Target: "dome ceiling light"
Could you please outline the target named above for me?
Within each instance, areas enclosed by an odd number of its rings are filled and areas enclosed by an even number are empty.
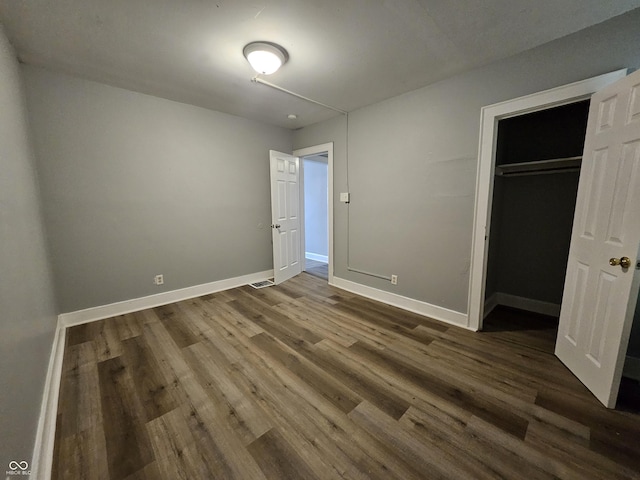
[[[246,45],[243,50],[244,55],[254,70],[260,74],[269,75],[275,73],[282,65],[286,63],[289,57],[287,51],[282,47],[274,43],[263,41],[256,41]]]

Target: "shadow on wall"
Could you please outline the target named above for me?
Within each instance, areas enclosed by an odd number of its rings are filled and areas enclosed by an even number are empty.
[[[640,359],[640,293],[639,291],[638,300],[636,306],[633,323],[632,327],[627,355]]]

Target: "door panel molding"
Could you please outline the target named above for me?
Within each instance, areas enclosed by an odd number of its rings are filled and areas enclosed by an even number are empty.
[[[574,342],[560,334],[557,338],[555,352],[558,357],[604,405],[610,408],[615,407],[637,298],[640,272],[635,269],[640,242],[640,189],[632,188],[640,183],[640,119],[629,114],[634,108],[636,86],[640,84],[640,72],[636,72],[596,92],[592,97],[586,134],[583,158],[584,170],[580,176],[575,215],[576,220],[586,218],[587,236],[583,225],[574,225],[568,259],[568,265],[560,317],[560,331],[580,318]],[[579,278],[575,269],[582,264],[588,266],[586,280]],[[586,284],[584,292],[576,292],[576,284]],[[626,265],[620,260],[629,256],[632,266]]]
[[[299,232],[301,227],[299,213],[300,194],[299,185],[299,158],[292,155],[270,150],[270,166],[272,229],[274,276],[274,283],[279,284],[300,273],[302,269],[300,258]]]

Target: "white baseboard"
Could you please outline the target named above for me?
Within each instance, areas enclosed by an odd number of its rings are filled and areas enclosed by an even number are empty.
[[[328,256],[309,252],[305,252],[305,258],[311,260],[320,261],[318,262],[328,263]]]
[[[560,305],[549,302],[541,301],[499,292],[495,294],[497,305],[502,305],[545,315],[554,316],[558,317],[560,313]]]
[[[208,283],[148,296],[67,313],[59,314],[59,322],[64,327],[68,327],[146,309],[168,304],[213,293],[268,279],[273,277],[273,270],[269,270],[223,280]]]
[[[498,297],[496,293],[493,293],[485,302],[484,309],[483,318],[486,318],[498,305]]]
[[[44,389],[43,397],[33,453],[30,478],[40,480],[47,480],[51,477],[58,405],[66,334],[66,328],[58,322],[53,343]]]
[[[371,299],[375,300],[450,324],[468,329],[468,316],[462,313],[396,294],[360,284],[334,276],[331,285]]]
[[[640,358],[631,356],[626,356],[626,360],[624,366],[623,372],[623,376],[634,379],[635,380],[640,381]]]
[[[163,293],[91,308],[79,311],[60,314],[56,330],[46,378],[31,467],[31,478],[39,480],[48,480],[51,476],[58,404],[67,327],[168,304],[233,288],[257,281],[273,278],[273,271],[270,270],[195,286]]]

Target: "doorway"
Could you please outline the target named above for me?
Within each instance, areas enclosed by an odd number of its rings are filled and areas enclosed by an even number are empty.
[[[481,329],[483,325],[483,320],[486,313],[497,304],[501,304],[505,305],[505,303],[495,299],[484,304],[485,299],[490,299],[500,294],[495,291],[505,287],[508,288],[523,289],[523,283],[525,291],[528,287],[530,293],[532,292],[531,285],[537,281],[539,285],[541,280],[550,283],[554,283],[552,279],[547,274],[553,270],[558,270],[557,275],[550,275],[557,278],[559,286],[551,296],[556,296],[555,301],[553,306],[559,310],[559,305],[563,294],[560,280],[564,280],[564,272],[566,269],[566,258],[568,257],[563,254],[561,259],[557,258],[553,261],[551,265],[547,265],[539,269],[543,276],[535,279],[536,275],[532,275],[526,270],[534,270],[538,267],[538,262],[542,267],[545,262],[545,258],[539,256],[539,251],[537,257],[527,258],[527,254],[532,250],[532,244],[530,241],[540,230],[544,230],[548,227],[544,223],[536,225],[535,221],[531,222],[531,218],[535,219],[535,215],[523,208],[522,197],[529,205],[541,203],[545,201],[551,200],[551,204],[543,205],[541,218],[546,222],[554,223],[557,211],[561,211],[566,210],[564,217],[569,217],[573,220],[572,210],[575,210],[575,202],[565,202],[564,206],[559,205],[558,196],[554,194],[554,190],[558,190],[551,184],[547,181],[542,187],[542,191],[538,190],[538,195],[536,195],[536,190],[531,190],[532,183],[528,180],[524,183],[516,186],[511,184],[509,180],[505,179],[505,176],[513,175],[514,177],[536,175],[552,173],[560,173],[565,180],[562,186],[559,187],[559,191],[570,194],[564,197],[574,197],[575,185],[577,178],[573,179],[566,174],[579,170],[578,166],[581,159],[575,156],[576,151],[563,152],[567,154],[560,161],[551,159],[544,158],[541,160],[526,158],[527,155],[534,151],[537,156],[539,154],[535,151],[540,150],[541,143],[544,151],[544,147],[545,141],[539,139],[532,144],[528,142],[520,136],[516,135],[514,144],[516,150],[522,146],[526,149],[520,152],[515,163],[513,158],[508,158],[506,163],[504,157],[504,148],[501,153],[501,150],[504,146],[500,138],[504,132],[500,129],[501,125],[520,123],[527,123],[522,121],[526,118],[517,118],[521,115],[527,117],[525,109],[519,110],[517,109],[509,110],[508,103],[516,104],[520,102],[521,106],[529,105],[529,111],[537,112],[530,115],[532,118],[536,116],[543,116],[550,112],[548,108],[554,108],[555,112],[547,120],[548,123],[557,117],[562,117],[561,111],[565,111],[574,110],[572,115],[575,115],[575,110],[583,109],[588,107],[588,102],[579,102],[583,99],[586,100],[590,98],[590,94],[584,94],[581,99],[577,95],[571,98],[571,94],[578,94],[578,86],[586,87],[590,83],[602,81],[606,82],[598,87],[591,85],[593,89],[592,93],[617,80],[620,73],[624,76],[625,71],[622,71],[600,77],[564,87],[532,96],[515,100],[511,102],[507,102],[483,109],[482,116],[483,121],[481,131],[481,142],[480,146],[481,154],[480,169],[479,167],[476,211],[476,218],[474,224],[474,249],[473,256],[476,260],[482,258],[482,272],[478,272],[479,267],[478,262],[472,262],[472,278],[470,290],[470,312],[469,321],[471,326]],[[572,372],[580,378],[605,406],[611,407],[615,406],[617,389],[616,379],[613,377],[611,390],[606,391],[600,388],[601,383],[594,383],[594,378],[597,380],[605,374],[598,377],[590,371],[586,372],[575,367],[574,358],[577,358],[585,352],[589,353],[595,351],[584,349],[585,342],[589,342],[590,348],[592,348],[595,336],[596,327],[591,327],[590,333],[591,337],[583,335],[580,339],[580,344],[572,342],[572,331],[575,338],[578,338],[573,330],[566,330],[569,319],[572,321],[571,325],[575,325],[575,320],[571,320],[575,318],[575,310],[576,301],[581,302],[581,300],[576,300],[577,297],[570,292],[578,291],[574,289],[569,291],[568,299],[566,299],[563,307],[562,326],[563,330],[562,337],[558,334],[556,346],[556,354],[569,368]],[[628,93],[634,81],[637,82],[637,76],[631,76],[621,81],[617,82],[608,89],[598,92],[593,101],[597,108],[591,114],[589,122],[589,142],[593,142],[594,132],[600,135],[602,131],[597,128],[603,128],[602,125],[608,126],[614,122],[607,115],[613,115],[613,108],[610,112],[605,109],[603,114],[603,105],[607,106],[611,102],[611,98],[616,99],[616,95],[627,95],[626,100],[620,100],[625,105],[627,104],[623,102],[631,102],[635,98]],[[589,156],[588,170],[585,170],[586,179],[583,179],[585,183],[580,185],[581,198],[580,209],[576,211],[580,222],[575,228],[579,229],[577,233],[573,231],[573,238],[570,237],[569,243],[572,245],[572,252],[574,252],[574,244],[575,238],[579,238],[579,242],[584,238],[592,238],[586,234],[582,234],[583,231],[588,232],[597,231],[595,230],[585,230],[584,223],[586,217],[584,212],[586,207],[585,198],[592,199],[588,202],[590,206],[594,202],[593,197],[588,195],[591,190],[582,190],[593,184],[593,173],[596,168],[602,168],[600,163],[600,167],[594,167],[594,161],[599,157]],[[511,258],[511,261],[500,260],[496,261],[496,258],[508,256],[509,250],[514,250],[514,245],[505,247],[504,242],[505,235],[504,230],[512,226],[515,222],[516,226],[519,223],[520,230],[527,230],[524,235],[519,238],[520,242],[515,244],[515,248],[520,250],[520,254],[515,257]],[[556,235],[555,232],[561,232],[563,228],[557,226],[551,229],[551,241],[558,241],[562,244],[560,250],[568,251],[568,245],[564,245],[565,241],[559,241],[558,237],[563,235]],[[576,254],[572,253],[570,258],[572,259],[572,268],[573,276],[567,275],[567,279],[568,285],[572,285],[570,282],[575,279]],[[607,368],[611,365],[618,369],[616,375],[620,375],[622,368],[620,361],[620,357],[618,356],[618,360],[613,360],[607,359]],[[566,347],[563,351],[560,347],[565,345],[565,338],[573,344],[574,350],[582,349],[577,354],[573,355],[573,350],[567,354]],[[496,277],[500,268],[507,270],[507,279],[503,278],[502,282],[496,281]],[[512,197],[508,201],[504,197],[509,188],[516,191],[521,198]],[[514,204],[518,207],[515,210],[515,216],[512,209],[511,216],[507,215],[506,221],[504,211],[505,205],[510,205],[512,208]],[[525,302],[520,305],[510,305],[508,301],[506,305],[518,307],[527,310],[541,312],[535,308],[527,308],[532,306]],[[560,128],[556,127],[557,131],[557,136],[560,138],[566,136],[567,130],[566,125],[562,125]],[[539,96],[544,97],[546,95],[548,100],[555,100],[542,105],[543,102],[537,103],[533,97]],[[626,115],[627,109],[622,107],[618,109],[620,113],[616,113],[617,118],[623,118],[622,115]],[[617,165],[626,165],[626,160],[620,160],[619,164],[614,163],[613,167],[618,169]],[[568,301],[574,301],[569,307],[575,309],[573,310],[564,310]],[[621,341],[619,346],[626,345],[623,331]],[[576,136],[574,134],[575,139],[584,142],[584,138],[578,138],[585,134],[581,134]],[[589,143],[589,153],[592,154],[594,150],[593,144]],[[619,191],[623,192],[626,190],[617,188],[619,183],[616,183],[614,191]],[[488,183],[484,184],[480,181],[484,174]],[[618,264],[612,262],[617,259],[613,258],[609,260],[609,264],[614,266]],[[630,327],[629,317],[627,316],[626,325],[625,329]],[[483,194],[488,194],[487,204],[483,204],[485,199]],[[518,282],[517,276],[523,277],[525,282]],[[613,209],[614,205],[607,203],[607,208]],[[597,260],[602,264],[602,260],[598,259],[592,263],[598,266]],[[530,263],[535,263],[532,269],[527,268]],[[598,152],[604,151],[605,147],[600,146]],[[618,176],[613,179],[622,179],[618,170]],[[626,126],[626,123],[616,123],[616,125]],[[622,403],[623,394],[619,397],[619,402]],[[616,350],[616,355],[624,355],[623,350],[618,354]],[[634,234],[637,238],[637,227],[632,227],[636,229]],[[612,153],[611,158],[619,158]],[[618,278],[613,274],[608,275],[613,278]],[[522,299],[515,294],[514,299]],[[610,237],[605,237],[601,240],[606,241]],[[582,261],[588,262],[583,265],[591,265],[587,260]],[[619,137],[608,136],[607,138],[621,138]],[[611,377],[606,377],[605,382],[611,379]],[[605,232],[601,226],[599,232]],[[598,290],[598,299],[600,299],[600,290]],[[627,287],[630,280],[627,276]],[[605,217],[599,221],[607,221]],[[551,248],[547,247],[545,254]],[[479,286],[478,283],[479,280],[483,281]],[[552,171],[549,171],[549,166],[551,166]],[[503,250],[508,250],[506,255]],[[478,298],[478,293],[483,294]],[[585,115],[577,115],[583,118]],[[486,214],[486,222],[483,220]],[[513,261],[513,258],[517,258],[517,261]],[[498,175],[494,178],[494,173]],[[620,195],[624,196],[626,194],[622,193]],[[567,208],[568,204],[572,208]],[[578,264],[579,268],[583,264]],[[611,337],[616,337],[613,333]],[[633,398],[637,398],[636,393]],[[571,143],[571,137],[568,142]],[[620,210],[611,210],[615,212]],[[628,310],[626,315],[630,314]],[[484,157],[485,163],[482,162]],[[488,114],[486,118],[484,114]],[[616,132],[615,128],[612,132]],[[607,129],[606,133],[610,132]],[[481,213],[482,217],[478,216]],[[505,223],[508,226],[505,228]],[[566,236],[569,236],[568,231]],[[582,303],[577,304],[582,306]],[[561,93],[562,89],[565,91]],[[625,388],[624,390],[630,391]],[[559,93],[561,95],[555,95]],[[605,121],[610,123],[604,123]],[[632,244],[634,242],[630,240]],[[621,378],[618,376],[618,380]],[[621,236],[620,238],[625,238]]]
[[[497,137],[499,121],[590,99],[592,94],[626,75],[626,69],[618,71],[571,84],[508,101],[484,107],[481,112],[479,157],[479,164],[476,185],[476,197],[470,275],[468,327],[474,330],[482,330],[484,317],[489,251],[489,240],[493,226],[491,217],[495,182]]]
[[[304,185],[303,189],[304,201],[304,215],[305,227],[304,246],[305,266],[304,270],[313,275],[328,280],[328,157],[326,153],[301,157],[304,175]]]
[[[329,284],[333,284],[333,143],[328,143],[293,151],[294,156],[300,157],[300,197],[302,201],[302,219],[303,231],[301,237],[301,248],[305,258],[303,270],[310,274],[326,280]]]
[[[589,99],[501,120],[497,126],[496,158],[487,265],[484,317],[488,316],[495,307],[500,305],[554,317],[559,315],[570,245],[581,161],[589,111]]]

